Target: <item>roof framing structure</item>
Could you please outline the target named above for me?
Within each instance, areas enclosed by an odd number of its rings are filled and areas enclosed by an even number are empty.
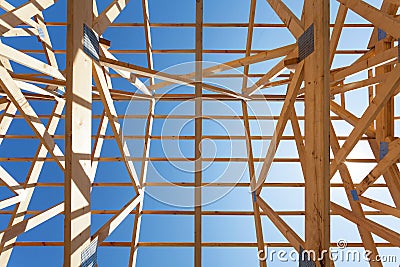
[[[384,0],[381,9],[360,0],[337,0],[340,8],[330,19],[330,0],[304,0],[302,16],[298,18],[283,0],[268,0],[264,2],[276,13],[282,23],[255,23],[255,13],[260,2],[249,0],[249,22],[204,23],[204,0],[195,0],[195,23],[152,23],[148,0],[141,0],[143,22],[114,22],[132,0],[115,0],[98,13],[96,1],[68,0],[66,22],[47,22],[43,13],[58,2],[53,0],[30,0],[16,8],[6,1],[0,1],[0,6],[4,11],[0,18],[0,35],[4,38],[37,38],[43,49],[26,48],[20,49],[6,43],[0,43],[0,144],[12,140],[37,141],[37,151],[16,157],[13,153],[0,157],[0,163],[31,164],[25,180],[15,176],[0,165],[0,188],[10,191],[7,198],[0,197],[0,218],[9,222],[0,232],[0,267],[7,266],[12,259],[12,253],[20,247],[60,246],[64,248],[63,266],[80,266],[82,252],[96,239],[99,247],[125,247],[129,249],[128,266],[138,266],[138,250],[142,247],[193,247],[193,267],[203,267],[203,249],[209,247],[257,248],[263,257],[264,246],[312,250],[324,257],[314,261],[314,266],[336,266],[324,252],[336,245],[331,237],[331,217],[338,216],[356,225],[361,242],[348,242],[348,246],[363,248],[372,252],[371,257],[378,257],[380,247],[400,247],[400,233],[373,220],[370,215],[400,218],[400,173],[398,165],[400,156],[400,141],[395,126],[400,117],[395,114],[396,104],[395,97],[400,91],[399,51],[400,19],[396,16],[400,1]],[[194,177],[192,182],[172,182],[174,186],[194,189],[193,210],[144,209],[145,190],[152,187],[169,187],[172,183],[148,181],[148,163],[153,162],[186,161],[194,162]],[[145,215],[193,216],[193,242],[149,242],[140,240],[139,236]],[[177,136],[165,136],[152,133],[154,120],[194,119],[194,135],[179,136],[179,140],[193,141],[193,156],[169,158],[151,155],[150,146],[157,140],[175,140]],[[207,216],[249,216],[253,217],[256,242],[208,242],[203,240],[203,219]],[[216,187],[249,188],[252,211],[209,210],[202,207],[203,190],[205,186]],[[206,28],[240,28],[248,30],[245,49],[204,49],[204,32]],[[190,28],[195,30],[195,47],[191,49],[154,49],[152,42],[153,28]],[[234,162],[247,164],[249,181],[208,183],[202,165],[208,162]],[[264,198],[263,190],[278,188],[304,188],[304,210],[277,210]],[[132,189],[132,197],[118,209],[93,209],[91,203],[92,189],[120,187]],[[107,28],[143,28],[145,49],[112,49],[113,39],[105,40]],[[192,54],[196,60],[194,72],[175,75],[154,67],[157,54]],[[246,143],[246,153],[238,157],[204,157],[201,148],[203,140],[240,140]],[[255,28],[288,30],[295,42],[267,50],[252,49]],[[19,237],[56,217],[63,216],[64,241],[19,241]],[[244,126],[244,134],[235,136],[211,135],[204,133],[204,120],[239,120]],[[302,166],[302,182],[269,182],[270,169],[276,163],[294,163]],[[371,36],[366,49],[342,50],[338,48],[344,28],[356,31],[361,28],[371,29]],[[128,182],[96,182],[97,166],[107,163],[122,163],[129,178]],[[29,209],[32,200],[39,188],[63,188],[63,200],[43,209]],[[204,103],[211,100],[240,103],[241,114],[237,116],[216,113],[204,117]],[[194,114],[166,115],[155,111],[156,102],[181,102],[194,100]],[[256,116],[250,112],[249,104],[265,100],[282,105],[278,114]],[[141,115],[125,115],[117,105],[133,100],[144,101],[150,105]],[[352,108],[356,103],[346,103],[347,95],[356,91],[367,92],[367,106],[357,117]],[[133,220],[129,241],[110,241],[106,239],[131,216]],[[145,120],[143,135],[123,135],[123,122],[128,119]],[[254,135],[251,126],[254,120],[276,121],[272,135]],[[45,164],[55,163],[64,175],[62,181],[40,180]],[[234,59],[210,67],[202,63],[205,54],[241,54]],[[86,53],[84,24],[99,38],[93,45],[98,47],[98,59]],[[66,49],[53,49],[50,27],[66,29]],[[268,218],[288,242],[268,242],[263,218]],[[241,79],[241,90],[237,91],[210,83],[208,78]],[[361,180],[352,177],[351,163],[369,164],[373,166]],[[353,158],[351,154],[360,142],[366,143],[374,158]],[[384,188],[393,204],[369,197],[365,192],[373,188]],[[296,157],[279,157],[278,150],[284,141],[294,142]],[[298,232],[284,220],[285,216],[304,217],[304,233]],[[333,69],[333,61],[337,55],[353,55],[356,59],[351,64]],[[349,206],[334,202],[330,192],[336,188],[344,189]],[[175,84],[188,86],[193,93],[162,93],[164,88]],[[102,155],[103,145],[110,140],[116,141],[118,156]],[[254,152],[254,141],[270,141],[265,155],[257,156]],[[131,154],[127,143],[133,140],[141,140],[144,144],[139,156]],[[30,132],[8,132],[14,121],[26,122]],[[119,57],[141,53],[146,56],[146,66]],[[96,215],[108,215],[107,219],[94,233],[91,220]],[[344,23],[350,10],[369,23]],[[273,61],[273,65],[265,72],[250,72],[253,65]],[[35,101],[53,107],[50,113],[38,112]],[[133,87],[114,89],[113,82],[124,79]],[[352,126],[348,134],[340,134],[337,124]],[[66,68],[61,70],[58,55],[65,55]],[[268,93],[276,87],[286,87],[282,94]],[[15,71],[12,64],[19,64],[29,71],[23,72]],[[267,267],[267,261],[262,257],[257,261],[260,267]],[[243,69],[243,75],[225,71],[232,69]],[[370,267],[384,266],[378,261],[369,261]],[[56,131],[61,123],[65,125],[63,134]],[[293,134],[287,135],[284,130],[290,125]],[[296,106],[299,102],[302,106],[301,116]],[[44,55],[45,60],[37,59],[36,54]],[[358,78],[360,73],[368,73],[367,77]],[[386,242],[377,242],[375,236],[382,238]],[[386,32],[382,39],[378,31]]]

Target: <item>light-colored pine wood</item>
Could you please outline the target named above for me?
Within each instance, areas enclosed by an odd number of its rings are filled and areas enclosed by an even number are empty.
[[[330,241],[330,227],[329,204],[330,197],[329,180],[329,123],[330,75],[329,71],[330,67],[329,55],[330,49],[329,36],[330,34],[329,29],[330,7],[329,0],[305,0],[304,25],[307,28],[314,24],[314,52],[304,59],[305,109],[305,152],[306,172],[304,176],[305,182],[305,249],[314,251],[317,255],[321,255],[322,259],[315,262],[317,267],[330,266],[331,262],[329,255],[323,254],[322,251],[329,251]]]
[[[90,27],[92,26],[93,7],[93,1],[89,1],[69,0],[67,6],[67,22],[69,25],[67,29],[67,66],[66,70],[67,84],[66,88],[65,153],[67,163],[64,179],[65,184],[64,193],[65,210],[64,225],[64,267],[80,266],[81,262],[81,253],[90,243],[90,234],[91,217],[90,206],[91,149],[92,113],[91,109],[92,99],[92,60],[88,55],[83,52],[83,30],[84,24]]]

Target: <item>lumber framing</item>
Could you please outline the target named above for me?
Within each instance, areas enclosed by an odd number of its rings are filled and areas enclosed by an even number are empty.
[[[81,254],[94,239],[98,240],[98,258],[103,257],[103,249],[120,248],[125,251],[129,267],[139,267],[140,248],[190,248],[193,252],[192,266],[204,266],[205,248],[248,248],[265,256],[264,246],[312,250],[318,255],[337,244],[330,236],[331,218],[335,216],[355,225],[361,241],[347,243],[348,247],[362,248],[372,252],[371,258],[379,258],[382,248],[400,247],[399,229],[390,229],[371,216],[377,216],[388,220],[400,218],[400,147],[398,103],[400,88],[399,50],[400,22],[398,14],[399,0],[384,0],[380,7],[362,0],[337,0],[338,10],[330,10],[330,0],[303,0],[298,6],[283,0],[247,1],[246,21],[208,22],[205,0],[193,1],[193,20],[185,22],[173,21],[159,22],[152,0],[139,0],[140,21],[129,21],[134,0],[113,0],[100,8],[100,0],[69,0],[66,8],[56,0],[27,0],[14,6],[14,1],[2,0],[0,4],[0,123],[0,144],[6,149],[18,143],[37,146],[33,151],[15,145],[17,151],[0,151],[0,189],[8,194],[0,197],[0,223],[5,226],[0,231],[0,267],[12,266],[14,252],[24,247],[62,247],[64,267],[81,266]],[[158,217],[191,217],[193,223],[189,241],[142,241],[145,218]],[[254,224],[253,242],[242,242],[219,240],[208,242],[204,237],[204,218],[249,218]],[[155,188],[167,189],[180,186],[193,191],[193,208],[151,208],[147,206],[148,192]],[[204,188],[219,190],[229,188],[250,193],[234,201],[248,202],[248,209],[232,208],[225,210],[202,207],[206,196]],[[193,180],[154,180],[151,164],[164,164],[173,162],[193,164]],[[246,180],[234,181],[213,181],[212,174],[205,174],[204,163],[235,164],[247,167]],[[276,209],[263,192],[298,190],[304,192],[304,207],[293,210]],[[117,207],[110,209],[92,206],[91,193],[98,189],[130,190],[132,194]],[[159,47],[158,31],[179,31],[183,29],[193,32],[193,47]],[[60,218],[64,221],[63,239],[26,241],[24,235]],[[243,42],[236,47],[210,47],[207,30],[227,33],[232,29],[243,30]],[[206,157],[201,146],[204,139],[225,145],[235,141],[243,146],[241,155]],[[154,154],[161,142],[188,142],[192,153],[188,158],[181,155],[171,157]],[[177,74],[161,68],[163,55],[167,58],[184,56],[195,60],[194,68]],[[175,135],[158,133],[161,122],[172,121],[193,121],[193,133]],[[373,30],[364,47],[340,47],[346,40],[345,30],[357,31],[361,29]],[[142,47],[118,47],[111,32],[116,28],[125,34],[130,29],[139,29],[135,42],[142,43]],[[275,47],[269,45],[271,35],[255,47],[258,30],[271,30],[290,35],[287,42]],[[242,130],[233,135],[208,133],[209,125],[214,121],[240,124]],[[64,197],[42,208],[32,207],[45,190],[59,190]],[[193,111],[182,114],[164,114],[162,106],[176,105],[186,101],[193,103]],[[100,38],[91,42],[99,57],[89,55],[84,38],[84,23]],[[304,35],[312,24],[314,28],[314,49],[302,58]],[[259,22],[256,13],[266,7],[279,18],[278,23]],[[299,177],[276,176],[271,170],[275,167],[285,168],[300,167]],[[140,133],[125,134],[123,124],[130,119],[144,122]],[[221,102],[240,111],[235,115],[203,107],[213,102]],[[125,178],[122,182],[99,171],[106,166],[122,166],[124,173],[114,174]],[[149,105],[137,114],[125,114],[124,109],[131,102],[140,101]],[[107,238],[124,223],[132,227],[124,240]],[[53,10],[64,8],[67,15],[67,21],[50,21],[47,14]],[[299,232],[286,221],[287,216],[305,221],[305,231]],[[344,203],[336,203],[331,200],[331,188],[344,190]],[[256,123],[270,123],[275,126],[269,134],[259,134],[255,128]],[[268,242],[271,226],[284,236],[284,242]],[[348,13],[353,12],[368,22],[345,23]],[[352,171],[353,163],[365,167],[365,177],[355,177]],[[252,107],[267,102],[274,107],[269,111],[253,112]],[[55,31],[66,33],[66,47],[59,47]],[[129,151],[128,142],[143,142],[143,151]],[[326,254],[315,266],[336,266]],[[14,172],[12,166],[26,166],[27,170],[22,177]],[[239,84],[239,88],[213,83],[219,79]],[[214,64],[204,64],[203,60],[213,56],[224,58]],[[45,168],[52,165],[62,174],[48,175]],[[185,91],[164,92],[172,85],[183,86]],[[370,157],[357,154],[357,146],[372,152]],[[379,190],[388,194],[389,200],[384,201],[375,194]],[[26,44],[17,45],[7,40],[27,38]],[[257,152],[259,142],[270,145],[261,154]],[[95,231],[91,231],[100,216],[106,217]],[[109,153],[108,145],[111,141],[116,144],[114,154]],[[370,267],[383,267],[380,261],[369,261]],[[270,262],[259,258],[257,265],[266,267]],[[345,64],[337,66],[340,59],[346,57]],[[376,242],[376,235],[388,242]],[[354,102],[354,94],[362,96]],[[282,178],[297,179],[293,183]]]
[[[64,266],[69,267],[81,265],[81,254],[85,248],[89,246],[90,242],[90,227],[91,223],[90,200],[91,152],[91,129],[92,125],[91,118],[92,113],[91,109],[92,97],[92,60],[87,54],[83,52],[83,28],[85,23],[88,27],[92,26],[93,1],[75,1],[68,1],[67,12],[67,21],[70,26],[67,31],[67,65],[66,74],[67,78],[66,91],[65,148],[67,162],[64,179],[65,187],[64,193],[65,205],[64,234]]]
[[[323,255],[322,250],[329,251],[330,243],[330,227],[329,204],[330,197],[329,180],[329,124],[330,118],[329,97],[330,99],[329,86],[330,80],[329,73],[330,65],[329,56],[330,52],[329,41],[329,19],[330,5],[329,1],[306,0],[304,3],[304,24],[306,29],[313,25],[314,33],[314,52],[304,59],[305,108],[305,153],[306,171],[304,175],[305,183],[305,209],[306,213],[305,220],[305,248],[314,251],[317,255],[321,255],[321,259],[315,262],[317,266],[330,266],[331,264],[329,255]]]

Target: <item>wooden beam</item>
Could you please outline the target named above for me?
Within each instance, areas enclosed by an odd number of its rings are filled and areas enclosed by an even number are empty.
[[[357,187],[357,193],[361,195],[363,193],[382,175],[387,171],[389,167],[396,163],[400,157],[400,139],[396,139],[396,140],[391,142],[389,145],[389,151],[385,157],[378,162],[378,163],[360,183]]]
[[[22,201],[25,196],[25,191],[23,187],[7,172],[4,168],[0,166],[0,179],[11,191],[20,196],[20,197]]]
[[[257,188],[265,181],[273,161],[277,148],[278,147],[288,120],[293,106],[297,96],[297,93],[303,80],[303,76],[304,72],[303,69],[304,63],[300,62],[297,67],[293,78],[290,84],[289,84],[285,100],[277,123],[275,129],[271,142],[269,145],[266,156],[263,163],[262,168],[258,177],[256,185],[252,188],[252,192],[256,190],[259,195],[261,188]]]
[[[301,246],[303,248],[305,247],[305,243],[304,242],[289,225],[287,225],[285,221],[279,217],[273,209],[259,196],[257,196],[257,203],[266,214],[271,221],[281,233],[289,242],[294,249],[299,252]]]
[[[369,231],[386,240],[396,247],[400,246],[400,235],[396,232],[381,225],[368,219],[364,219],[354,215],[351,211],[335,203],[331,202],[331,208],[333,212],[336,212],[345,218],[363,228]]]
[[[141,194],[137,195],[133,198],[126,204],[122,207],[120,211],[116,214],[109,220],[98,230],[96,232],[92,237],[92,240],[98,237],[98,244],[101,244],[125,219],[130,213],[140,202],[143,196],[142,192]]]
[[[256,182],[256,176],[254,164],[253,148],[251,139],[250,124],[249,120],[247,103],[244,101],[241,102],[242,106],[243,120],[245,132],[246,142],[246,147],[248,159],[248,165],[249,173],[251,188],[255,188]],[[256,201],[254,198],[255,191],[251,196],[253,208],[254,219],[258,248],[260,263],[260,267],[265,267],[267,266],[265,258],[267,252],[265,250],[264,244],[264,240],[262,226],[262,222],[260,214],[260,208]]]
[[[383,83],[386,81],[387,74],[383,74],[381,75],[372,77],[362,80],[349,83],[345,84],[338,85],[331,87],[331,89],[330,93],[333,95],[341,93],[344,93],[352,90],[359,89],[364,87],[371,86],[378,84]]]
[[[35,227],[39,225],[61,213],[64,209],[64,203],[60,203],[38,214],[8,228],[0,233],[0,245],[2,245],[6,242],[11,240],[15,238],[19,235],[30,230]]]
[[[139,182],[135,168],[131,159],[130,152],[126,143],[123,139],[123,135],[121,126],[118,120],[118,116],[112,99],[110,93],[105,76],[105,73],[102,67],[95,62],[93,62],[93,68],[94,78],[107,115],[109,120],[110,125],[112,129],[119,149],[121,154],[124,159],[124,163],[128,172],[129,176],[131,180],[136,193],[138,194]]]
[[[47,64],[30,56],[19,51],[11,47],[4,44],[0,43],[0,55],[3,57],[22,65],[54,78],[61,80],[65,80],[65,78],[61,72],[57,68]]]
[[[93,1],[69,0],[67,4],[67,54],[66,75],[67,79],[66,98],[65,143],[66,158],[68,165],[66,166],[64,180],[65,184],[64,192],[65,206],[64,229],[64,267],[80,266],[81,262],[81,253],[90,243],[90,237],[91,214],[90,210],[91,166],[91,160],[92,102],[92,59],[84,52],[83,45],[83,28],[85,23],[88,27],[92,27],[93,7]]]
[[[53,5],[58,0],[30,0],[30,1],[0,16],[0,35],[3,35],[17,26],[27,21],[38,14],[42,11]]]
[[[179,84],[195,87],[195,82],[190,79],[180,77],[182,76],[173,75],[146,68],[128,63],[123,62],[104,57],[100,57],[101,64],[109,67],[132,72],[152,78],[156,78],[167,81]],[[203,88],[207,90],[224,94],[239,99],[248,100],[248,98],[237,93],[220,87],[209,84],[202,83]]]
[[[2,66],[0,66],[0,86],[3,90],[8,96],[12,102],[17,108],[19,112],[23,115],[26,121],[30,127],[45,146],[62,170],[64,170],[65,163],[64,156],[61,150],[55,142],[44,126],[31,106],[6,69]]]
[[[144,26],[146,45],[146,52],[148,67],[149,69],[153,69],[153,63],[152,46],[151,35],[150,24],[149,11],[149,7],[148,0],[142,0],[143,18],[144,22]],[[150,85],[154,85],[154,78],[150,78]]]
[[[98,17],[94,19],[93,24],[93,29],[101,36],[104,32],[118,16],[120,13],[126,6],[130,1],[131,0],[114,0]]]
[[[38,149],[33,160],[25,181],[24,186],[26,194],[24,198],[14,209],[12,215],[10,219],[9,227],[13,226],[23,221],[27,212],[30,202],[34,193],[36,187],[29,186],[32,184],[36,184],[38,180],[42,170],[44,162],[38,159],[41,158],[46,157],[47,153],[48,153],[46,147],[41,143]],[[61,118],[61,115],[65,105],[65,101],[62,99],[57,99],[57,102],[53,110],[47,126],[46,128],[50,135],[54,134]],[[6,266],[9,261],[14,245],[16,241],[16,237],[6,242],[1,250],[0,259],[0,266],[3,267],[2,263]]]
[[[335,25],[332,32],[330,40],[330,66],[332,66],[333,61],[337,48],[342,31],[347,13],[348,9],[347,7],[341,4],[340,3],[338,11],[336,16]]]
[[[374,24],[374,26],[378,27],[382,29],[389,34],[395,38],[400,38],[400,21],[396,18],[385,13],[361,0],[337,0],[341,3],[365,19],[369,21]]]
[[[107,128],[109,121],[105,111],[103,111],[103,113],[101,117],[98,129],[95,139],[94,145],[92,150],[91,159],[91,174],[90,179],[93,184],[94,179],[96,175],[99,159],[104,141]],[[115,138],[114,134],[112,137]]]
[[[15,196],[4,199],[0,201],[0,210],[4,209],[16,204],[20,203],[22,200],[21,196],[19,195],[15,195]],[[0,258],[0,266],[2,266],[2,264],[5,266],[3,263],[7,264],[7,262],[5,262]]]
[[[5,0],[3,0],[0,2],[0,6],[4,11],[9,12],[15,9],[15,6],[14,6]],[[39,25],[33,20],[30,17],[26,19],[23,22],[35,29],[37,29]],[[18,25],[16,25],[14,24],[14,27]],[[2,35],[5,36],[6,36],[6,34]],[[15,29],[17,28],[13,28]],[[11,29],[10,31],[12,31]]]
[[[359,121],[350,134],[348,138],[338,152],[337,155],[331,164],[330,171],[330,177],[333,177],[337,169],[338,165],[343,162],[354,147],[360,138],[363,133],[367,130],[371,123],[376,117],[380,111],[387,102],[392,95],[395,90],[400,86],[400,73],[397,69],[396,66],[388,77],[384,85],[381,89],[377,94],[362,116]]]
[[[291,59],[297,57],[298,51],[297,47],[295,49],[288,54],[285,58],[280,61],[273,67],[255,83],[251,86],[243,90],[243,93],[250,96],[251,95],[256,91],[261,88],[279,75],[284,71],[286,70],[287,66],[285,65],[285,61],[289,59]]]
[[[203,67],[202,60],[203,62],[203,0],[196,0],[196,38],[195,47],[196,51],[195,56],[195,101],[195,131],[194,154],[195,158],[194,169],[194,180],[195,184],[194,191],[194,212],[195,210],[194,219],[194,267],[202,267],[202,210],[203,206],[202,197],[202,176],[203,166],[202,155],[203,149],[201,144],[203,131],[203,126],[202,128],[203,120],[202,118],[203,114],[203,87]]]
[[[134,74],[129,71],[121,70],[117,68],[113,68],[111,67],[113,70],[123,78],[127,79],[129,82],[141,91],[147,95],[152,95],[148,88],[145,84],[138,79]],[[117,60],[109,51],[102,46],[101,47],[101,51],[104,55],[106,57],[115,60]]]
[[[36,20],[39,28],[41,29],[42,33],[39,37],[38,35],[38,39],[42,44],[42,46],[45,52],[46,57],[49,65],[53,66],[53,67],[58,69],[58,65],[57,61],[52,44],[50,37],[42,12],[41,12],[36,16]]]
[[[339,169],[340,175],[343,182],[343,186],[345,190],[347,198],[350,204],[352,212],[357,216],[365,220],[365,213],[359,201],[354,200],[353,196],[351,192],[355,187],[353,182],[349,171],[346,164],[340,164]],[[360,236],[366,250],[368,250],[371,252],[370,259],[376,259],[379,254],[376,247],[375,242],[370,232],[358,225],[357,225]],[[330,122],[330,144],[334,157],[338,151],[339,151],[340,147],[333,125]],[[378,261],[370,261],[370,267],[382,267],[382,263]]]
[[[303,25],[300,21],[286,5],[280,0],[267,0],[267,1],[272,8],[289,30],[296,39],[298,39],[304,31],[304,29]]]
[[[143,152],[141,169],[140,178],[140,185],[142,189],[143,187],[143,192],[145,192],[145,188],[147,181],[148,160],[150,152],[150,144],[151,138],[154,119],[155,100],[153,99],[149,101],[149,110],[146,123],[146,128],[144,140],[144,145]],[[138,212],[135,217],[134,221],[134,225],[132,233],[132,239],[130,251],[129,262],[129,267],[135,267],[137,264],[138,248],[140,231],[141,227],[142,220],[143,206],[143,197],[142,200],[138,205],[137,210]]]
[[[323,259],[316,261],[316,267],[331,266],[330,255],[323,254],[322,251],[329,251],[330,243],[330,227],[329,204],[330,199],[329,166],[330,155],[329,142],[329,130],[330,114],[329,103],[330,95],[329,91],[330,77],[330,66],[329,55],[330,49],[329,38],[330,34],[329,23],[330,15],[329,0],[305,0],[304,26],[307,28],[314,24],[314,52],[304,59],[305,108],[305,160],[306,164],[305,185],[305,209],[306,213],[305,222],[305,249],[314,251],[318,255],[323,255]]]
[[[17,111],[17,107],[11,102],[9,102],[8,105],[3,113],[1,114],[0,119],[0,136],[4,136],[7,132],[15,115]],[[0,146],[4,139],[3,137],[0,137]]]
[[[381,11],[386,13],[386,14],[394,16],[396,15],[399,3],[397,0],[383,0],[380,9]],[[376,27],[374,27],[367,47],[370,49],[374,47],[379,42],[378,39],[378,28]]]
[[[331,74],[331,82],[340,81],[352,75],[354,75],[360,72],[368,70],[374,67],[377,67],[388,63],[397,60],[398,55],[398,51],[397,47],[395,47],[377,54],[374,56],[355,62],[349,66],[337,72]]]
[[[228,70],[235,68],[244,67],[253,64],[273,59],[288,55],[288,53],[294,50],[297,46],[297,44],[290,44],[290,45],[279,47],[274,49],[268,50],[263,51],[256,54],[237,59],[210,67],[203,69],[203,76],[211,75]],[[152,86],[149,86],[149,89],[154,90],[162,88],[171,84],[173,84],[169,82],[164,81],[156,84]],[[188,78],[193,78],[195,74],[194,72],[182,76]]]
[[[394,216],[398,218],[400,218],[400,210],[396,208],[381,202],[362,196],[359,196],[359,199],[360,203],[361,203],[368,206],[372,208],[383,212],[386,214]]]
[[[356,126],[358,123],[360,119],[350,112],[335,102],[334,101],[330,101],[330,107],[331,111],[338,115],[339,117],[353,126]],[[376,134],[375,129],[371,126],[366,129],[365,133],[368,137],[375,138]]]

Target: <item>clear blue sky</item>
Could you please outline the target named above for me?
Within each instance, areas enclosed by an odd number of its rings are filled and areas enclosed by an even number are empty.
[[[186,215],[144,215],[140,237],[142,242],[194,242],[194,217]],[[203,242],[256,242],[254,225],[252,216],[203,216]],[[155,248],[145,247],[139,249],[138,266],[188,267],[193,266],[194,248]],[[193,23],[195,19],[195,0],[149,0],[150,22],[180,22]],[[250,1],[236,0],[204,0],[204,22],[231,22],[248,23]],[[203,266],[258,266],[257,248],[203,248]],[[62,266],[63,247],[16,247],[13,252],[9,267],[32,266]],[[193,49],[195,45],[195,28],[151,28],[153,49]],[[204,28],[204,49],[246,49],[247,28]],[[92,192],[92,210],[119,209],[135,195],[133,189],[124,187],[95,187]],[[304,190],[300,188],[265,188],[261,196],[276,210],[304,210]],[[111,49],[145,49],[144,29],[138,27],[128,28],[109,28],[103,36],[111,41]],[[248,188],[243,187],[234,189],[217,201],[205,206],[203,210],[252,211],[252,206]],[[295,42],[288,30],[255,28],[252,49],[271,49]],[[20,236],[18,241],[63,241],[63,216],[59,215],[38,227]],[[204,182],[219,178],[228,181],[249,182],[248,171],[244,163],[231,163],[229,171],[221,178],[227,167],[225,163],[213,163],[203,173]],[[167,162],[155,162],[148,167],[148,182],[156,182],[164,178],[177,182],[194,182],[193,173],[181,171]],[[33,157],[40,142],[35,139],[5,139],[0,147],[0,157]],[[269,182],[303,182],[300,165],[296,163],[274,163],[268,177]],[[63,187],[38,187],[31,201],[30,210],[45,209],[63,200]],[[123,163],[101,162],[94,181],[101,182],[130,182]],[[371,30],[367,28],[344,29],[338,49],[366,49]],[[99,266],[128,266],[129,248],[100,247],[99,252]],[[342,239],[352,242],[361,242],[356,226],[341,218],[332,217],[332,242]],[[194,54],[154,54],[154,69],[163,70],[177,64],[194,61]],[[204,121],[204,135],[223,135],[226,131],[217,123],[222,123],[232,135],[244,135],[241,123],[221,121],[211,122]],[[143,23],[141,0],[132,0],[116,21]],[[246,153],[244,141],[226,142],[220,141],[215,143],[217,156],[228,157],[232,151],[235,156]],[[367,104],[367,90],[360,90],[347,93],[347,103],[352,103],[350,110],[357,116],[361,115]],[[280,23],[279,19],[264,0],[258,0],[255,23]],[[30,166],[30,162],[0,162],[2,166],[20,182],[25,181]],[[41,45],[34,36],[18,38],[2,38],[1,41],[18,49],[41,49]],[[63,182],[64,176],[55,163],[46,162],[38,182]],[[129,216],[106,241],[131,241],[133,216]],[[66,21],[66,0],[61,0],[43,13],[46,21]],[[229,104],[229,110],[215,104],[204,108],[206,115],[229,115],[233,112],[241,115],[240,102]],[[66,49],[65,27],[48,27],[54,49]],[[287,242],[268,219],[263,217],[264,238],[268,242]],[[354,180],[359,182],[374,165],[363,163],[347,163]],[[23,135],[34,134],[22,118],[13,121],[8,134]],[[294,141],[282,141],[276,157],[298,157]],[[304,238],[304,216],[283,216],[284,220]],[[117,54],[116,58],[147,67],[146,54]],[[245,56],[242,54],[204,54],[204,60],[220,63]],[[349,156],[355,158],[373,158],[366,142],[361,142]],[[369,189],[366,195],[392,205],[387,189]],[[183,209],[164,204],[147,195],[144,202],[145,209]],[[101,155],[105,157],[120,156],[115,140],[106,140]],[[133,120],[123,129],[133,135],[143,134],[145,122],[141,120]],[[400,220],[386,216],[369,217],[398,232]],[[53,107],[49,102],[33,101],[32,105],[38,114],[50,114]],[[155,114],[170,114],[179,102],[157,103]],[[332,200],[345,206],[349,206],[343,189],[335,187],[332,191]],[[250,73],[266,73],[277,60],[251,65]],[[334,61],[334,67],[346,66],[355,60],[355,55],[338,55]],[[112,216],[106,215],[92,215],[92,234]],[[159,141],[152,141],[150,156],[159,157],[166,156]],[[253,141],[255,157],[264,157],[267,142]],[[185,156],[193,157],[194,141],[184,141],[179,143]],[[286,0],[285,2],[297,16],[301,15],[302,1]],[[338,135],[347,135],[352,128],[348,124],[334,121]],[[135,107],[129,110],[130,114],[147,114],[147,103],[134,103]],[[114,89],[135,90],[131,85],[121,79],[113,79]],[[253,135],[271,134],[267,125],[262,125],[262,131],[252,122],[251,129]],[[163,134],[163,120],[154,120],[153,136]],[[255,103],[251,105],[253,115],[265,115],[264,105]],[[350,11],[345,22],[356,23],[365,21]],[[131,147],[135,148],[134,156],[141,156],[142,142],[130,142]],[[272,115],[279,115],[282,103],[270,103]],[[194,135],[194,124],[189,122],[184,128],[183,135]],[[395,254],[400,262],[400,249],[379,249],[384,254]],[[7,188],[0,186],[0,200],[12,196]],[[7,227],[9,215],[0,215],[0,230]],[[65,69],[65,56],[57,54],[59,69]],[[19,65],[12,64],[16,73],[32,72]],[[293,266],[292,262],[286,263],[272,261],[267,266]],[[98,0],[99,11],[105,8],[112,0]],[[124,114],[128,103],[117,103],[118,113]],[[269,88],[269,93],[281,94],[286,87]],[[101,102],[93,105],[94,114],[102,113]],[[338,3],[331,0],[331,14],[336,15]],[[60,121],[56,134],[64,134],[64,122]],[[347,79],[350,81],[366,77],[366,72]],[[298,115],[302,115],[303,105],[297,102],[296,107]],[[183,112],[194,114],[193,106],[188,105]],[[17,7],[26,1],[20,0],[9,0]],[[93,134],[97,131],[99,120],[93,120]],[[193,92],[190,88],[177,88],[176,92]],[[46,61],[44,54],[32,54],[36,58]],[[337,263],[336,266],[356,266],[352,263]],[[211,189],[204,189],[205,197],[214,193]],[[285,131],[288,136],[293,134],[290,125]],[[378,6],[381,1],[369,0],[371,4]],[[164,196],[176,193],[172,187]],[[63,150],[64,141],[56,140]],[[193,168],[193,164],[187,162],[185,168]],[[364,261],[357,266],[369,266]],[[398,267],[398,263],[383,265]],[[336,176],[333,181],[340,182],[340,177]],[[173,126],[164,131],[175,131]],[[207,153],[215,148],[210,145]],[[256,170],[260,169],[261,165],[257,163]],[[108,127],[107,134],[113,134]],[[396,122],[397,137],[399,126]],[[398,96],[395,104],[400,104]],[[140,171],[140,163],[135,167]]]

